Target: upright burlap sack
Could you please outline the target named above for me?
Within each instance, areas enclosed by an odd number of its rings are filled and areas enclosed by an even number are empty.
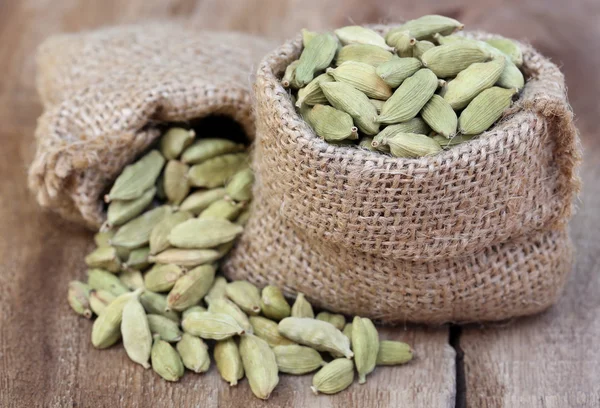
[[[271,283],[283,286],[289,295],[301,291],[317,305],[340,312],[371,317],[388,323],[411,322],[435,323],[498,320],[542,311],[556,300],[571,268],[571,244],[566,229],[579,183],[577,168],[580,157],[578,137],[566,94],[564,79],[558,68],[531,47],[523,45],[525,74],[530,78],[518,101],[501,122],[477,139],[431,157],[416,159],[395,158],[358,148],[333,146],[321,140],[297,114],[288,93],[279,82],[285,67],[299,56],[302,42],[300,36],[267,55],[259,66],[256,83],[257,135],[254,164],[257,179],[252,219],[223,270],[233,279],[246,278],[261,285]],[[474,33],[481,39],[489,35]]]
[[[62,216],[94,228],[99,226],[105,217],[101,196],[123,168],[141,154],[160,135],[154,124],[162,122],[181,122],[213,115],[225,115],[239,123],[251,140],[254,135],[251,94],[252,75],[260,59],[268,50],[270,45],[266,40],[241,33],[204,32],[180,23],[149,23],[141,25],[111,28],[93,32],[55,36],[43,43],[38,50],[37,86],[45,110],[36,129],[37,152],[29,173],[29,184],[41,205],[59,212]]]

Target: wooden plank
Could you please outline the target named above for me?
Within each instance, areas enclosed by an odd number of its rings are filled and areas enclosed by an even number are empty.
[[[216,13],[217,3],[208,2],[145,0],[91,2],[70,0],[55,2],[40,0],[0,3],[0,106],[2,154],[0,170],[0,304],[0,407],[128,406],[251,407],[266,405],[251,394],[246,380],[232,389],[220,379],[214,365],[206,375],[187,374],[180,383],[172,384],[161,380],[150,370],[145,370],[129,361],[121,346],[102,351],[93,349],[89,340],[92,323],[75,315],[65,301],[67,282],[84,276],[83,255],[92,248],[91,234],[61,220],[55,215],[41,211],[26,187],[26,168],[34,153],[33,133],[36,119],[42,110],[35,94],[33,52],[38,43],[50,34],[97,27],[103,25],[172,16],[186,16],[194,9],[215,27],[256,30],[261,21],[274,24],[270,11],[260,7],[242,19],[231,4],[229,12]],[[383,407],[392,406],[419,407],[453,407],[455,398],[454,351],[448,344],[448,327],[430,328],[384,328],[383,337],[407,341],[414,346],[418,358],[408,366],[376,369],[365,386],[353,385],[351,389],[335,396],[313,396],[309,389],[311,376],[299,377],[283,376],[271,400],[271,406],[307,407]],[[251,26],[243,23],[251,17],[254,22]]]

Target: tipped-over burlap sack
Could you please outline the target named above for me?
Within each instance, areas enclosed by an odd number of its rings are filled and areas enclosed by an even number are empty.
[[[284,44],[263,59],[255,83],[257,123],[254,164],[257,179],[252,219],[223,270],[233,279],[247,278],[260,284],[273,283],[284,287],[288,293],[303,292],[317,305],[348,314],[357,314],[392,323],[409,321],[430,323],[498,320],[542,311],[555,301],[571,268],[571,245],[566,229],[579,184],[576,168],[580,157],[578,137],[566,95],[564,79],[558,68],[531,47],[523,45],[525,73],[529,80],[516,104],[495,127],[484,133],[480,138],[431,157],[416,159],[395,158],[358,148],[334,146],[320,140],[296,112],[287,91],[279,83],[285,67],[300,55],[301,38]]]
[[[29,173],[29,183],[41,205],[52,209],[69,219],[81,222],[90,227],[98,227],[105,217],[101,196],[123,168],[143,152],[160,134],[153,124],[164,122],[181,122],[213,115],[227,116],[239,123],[250,139],[254,134],[254,119],[252,114],[251,77],[260,59],[268,50],[270,45],[266,40],[240,33],[203,32],[180,23],[151,23],[143,25],[111,28],[94,32],[55,36],[39,47],[37,85],[44,107],[36,132],[37,152]]]

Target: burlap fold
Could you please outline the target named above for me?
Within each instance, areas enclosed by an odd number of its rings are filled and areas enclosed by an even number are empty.
[[[270,47],[266,40],[246,34],[219,32],[203,32],[178,22],[149,24],[110,28],[88,33],[62,35],[51,38],[41,45],[38,51],[37,85],[44,107],[36,132],[37,152],[29,173],[29,184],[41,205],[53,209],[65,217],[92,227],[100,226],[104,218],[101,196],[123,168],[143,152],[160,135],[154,124],[165,122],[183,122],[212,115],[225,115],[239,123],[250,139],[254,134],[254,119],[252,114],[251,77],[259,60]]]
[[[267,55],[260,64],[255,85],[257,120],[254,166],[257,177],[253,207],[254,215],[224,269],[231,278],[247,278],[260,284],[273,283],[283,286],[291,294],[299,290],[320,306],[350,314],[358,314],[393,323],[406,321],[425,322],[496,320],[541,311],[555,301],[571,265],[571,244],[565,229],[579,185],[577,165],[580,159],[579,141],[567,100],[564,79],[558,68],[531,47],[523,45],[525,71],[529,80],[517,103],[498,124],[476,140],[429,158],[401,159],[351,147],[337,147],[321,141],[295,111],[292,101],[279,82],[285,67],[299,56],[302,40],[298,37]],[[489,35],[475,32],[480,39]]]

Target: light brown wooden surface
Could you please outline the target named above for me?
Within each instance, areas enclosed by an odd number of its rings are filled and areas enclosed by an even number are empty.
[[[85,0],[5,0],[0,2],[0,407],[63,407],[148,406],[215,407],[219,406],[376,407],[529,406],[533,407],[600,406],[600,353],[596,344],[600,333],[600,232],[598,228],[600,193],[600,145],[596,121],[600,113],[600,53],[600,12],[597,0],[568,2],[553,1],[459,1],[451,5],[441,1],[425,0],[420,2],[339,0],[234,0],[169,0],[89,1]],[[65,300],[67,281],[84,275],[83,255],[92,248],[91,234],[40,210],[26,187],[26,170],[34,152],[33,130],[41,109],[35,92],[33,51],[47,35],[122,23],[178,16],[194,19],[199,26],[216,29],[234,29],[283,38],[293,35],[300,27],[323,28],[349,23],[374,23],[409,18],[430,12],[443,13],[459,18],[471,28],[480,28],[528,40],[563,66],[585,149],[584,188],[579,211],[571,226],[578,251],[576,268],[558,305],[543,315],[501,325],[467,326],[451,341],[464,351],[464,371],[449,342],[449,328],[390,328],[384,330],[384,337],[405,340],[415,347],[418,359],[405,367],[377,369],[365,386],[356,385],[334,397],[315,397],[309,392],[310,376],[294,378],[284,375],[269,404],[253,398],[246,381],[232,389],[220,380],[214,366],[206,376],[187,374],[179,384],[167,384],[151,372],[129,362],[121,346],[101,352],[92,348],[89,339],[91,323],[72,314]]]

